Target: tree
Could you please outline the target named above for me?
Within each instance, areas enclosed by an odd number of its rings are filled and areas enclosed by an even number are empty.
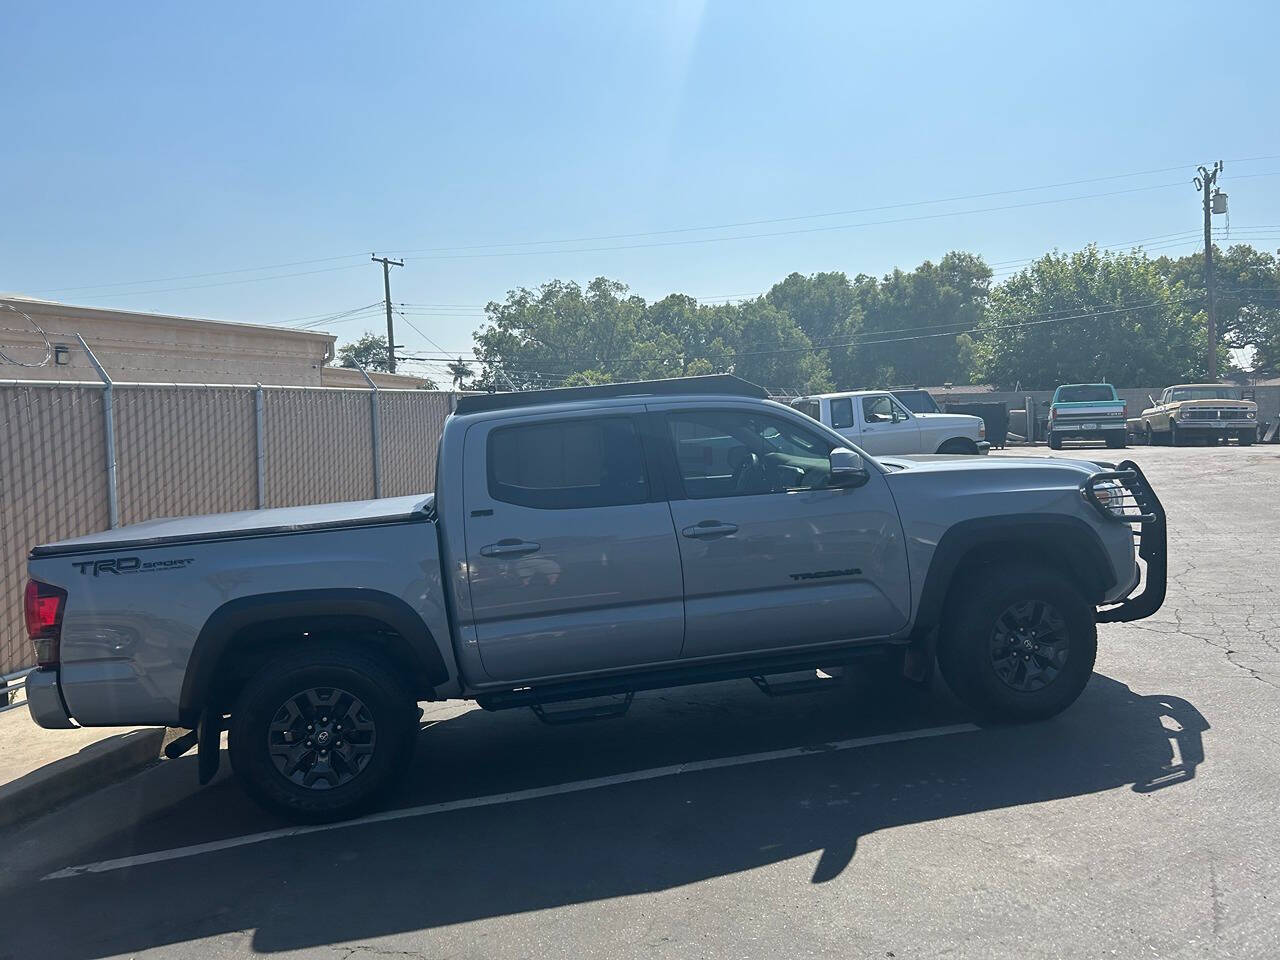
[[[896,270],[879,280],[865,276],[858,276],[852,289],[861,320],[859,356],[852,365],[853,375],[861,385],[907,384],[938,385],[949,382],[968,382],[971,372],[970,356],[956,335],[975,329],[984,318],[990,293],[991,270],[978,255],[952,251],[936,264],[926,261],[911,272]]]
[[[473,377],[473,372],[469,364],[460,357],[455,361],[449,362],[446,368],[451,378],[453,386],[457,390],[461,390],[465,389],[466,381]]]
[[[1251,366],[1255,372],[1269,375],[1280,371],[1280,260],[1271,253],[1257,250],[1247,243],[1230,246],[1224,253],[1215,249],[1215,300],[1218,332],[1223,344],[1229,348],[1248,351],[1251,355]],[[1168,282],[1179,286],[1189,295],[1194,306],[1207,311],[1203,252],[1179,258],[1162,257],[1154,262]]]
[[[1168,283],[1145,253],[1104,253],[1092,245],[1073,254],[1049,253],[994,289],[973,350],[982,377],[1002,388],[1048,389],[1060,383],[1108,379],[1120,385],[1164,384],[1204,378],[1206,335],[1202,317],[1185,308],[1183,288]]]
[[[704,306],[687,296],[675,295],[650,305],[617,282],[598,277],[584,289],[572,282],[552,281],[533,291],[524,288],[509,292],[505,301],[487,305],[487,322],[476,335],[476,355],[483,369],[475,387],[496,389],[549,387],[567,383],[625,381],[731,371],[775,390],[817,390],[830,384],[825,359],[815,356],[809,339],[788,314],[759,299],[740,304]]]
[[[852,387],[862,373],[857,364],[858,349],[853,342],[862,330],[863,320],[852,283],[843,272],[825,272],[806,276],[794,272],[772,287],[765,296],[768,303],[787,314],[825,357],[833,381],[839,388]]]
[[[366,331],[360,338],[339,348],[338,355],[341,367],[356,368],[362,367],[367,370],[388,371],[389,361],[386,337]]]

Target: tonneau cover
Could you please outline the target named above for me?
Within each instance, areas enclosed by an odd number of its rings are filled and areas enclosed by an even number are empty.
[[[142,548],[177,543],[300,532],[309,530],[401,522],[424,521],[429,517],[434,501],[434,494],[418,494],[412,496],[233,512],[229,513],[157,519],[36,547],[31,552],[32,558],[127,548]]]

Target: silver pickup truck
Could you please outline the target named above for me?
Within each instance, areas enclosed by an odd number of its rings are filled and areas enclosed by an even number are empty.
[[[192,731],[171,745],[171,756],[197,746],[202,780],[216,773],[221,733],[228,730],[231,765],[256,800],[299,821],[343,818],[376,802],[400,777],[418,733],[419,701],[469,697],[488,709],[528,706],[549,722],[615,715],[641,690],[741,677],[757,679],[837,667],[874,655],[920,680],[937,664],[954,692],[989,718],[1018,721],[1049,717],[1075,701],[1092,673],[1097,623],[1147,617],[1164,601],[1166,541],[1162,506],[1136,465],[1027,458],[873,459],[830,429],[731,376],[465,397],[443,428],[433,495],[152,521],[33,549],[25,613],[40,667],[27,678],[30,711],[41,726],[171,725]]]

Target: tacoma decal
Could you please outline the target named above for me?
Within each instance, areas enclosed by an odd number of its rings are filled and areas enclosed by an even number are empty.
[[[788,574],[791,579],[798,581],[861,575],[862,572],[860,568],[851,568],[836,570],[796,573]]]

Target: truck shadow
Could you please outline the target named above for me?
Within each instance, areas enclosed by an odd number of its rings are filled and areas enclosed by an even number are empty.
[[[1096,674],[1078,705],[1050,722],[1019,727],[1000,727],[636,782],[576,793],[312,834],[107,874],[40,883],[22,894],[13,916],[35,916],[51,896],[60,904],[58,932],[24,946],[22,931],[0,947],[0,956],[85,957],[131,953],[189,940],[251,931],[255,951],[302,950],[415,931],[424,954],[432,955],[433,931],[452,925],[666,890],[799,858],[814,858],[808,883],[828,883],[857,868],[858,841],[879,830],[1125,788],[1145,794],[1191,781],[1204,758],[1202,735],[1209,725],[1193,705],[1176,696],[1141,696],[1115,680]],[[544,746],[546,764],[526,754],[526,765],[555,770],[561,748],[571,757],[587,742],[601,750],[619,736],[606,732],[573,735],[564,747]],[[465,746],[492,718],[466,714],[434,725],[432,733],[452,732]],[[894,725],[909,730],[933,722],[914,708]],[[847,720],[844,736],[861,736],[872,722],[869,714]],[[428,752],[416,786],[421,787],[431,768]],[[749,749],[774,749],[773,744],[738,744]],[[814,742],[792,732],[792,745]],[[411,789],[408,803],[425,801]]]

